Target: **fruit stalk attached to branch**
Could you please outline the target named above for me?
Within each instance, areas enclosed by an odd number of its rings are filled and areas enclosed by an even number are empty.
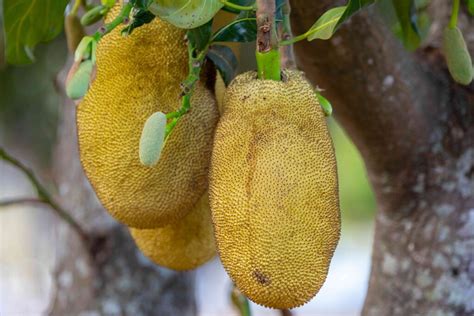
[[[256,0],[257,10],[256,14],[257,20],[257,50],[256,54],[258,73],[258,78],[261,79],[280,81],[280,54],[278,48],[278,42],[275,25],[275,0]]]

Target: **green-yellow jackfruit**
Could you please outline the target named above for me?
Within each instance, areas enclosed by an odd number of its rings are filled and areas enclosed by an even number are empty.
[[[191,110],[180,120],[167,140],[157,164],[152,168],[141,165],[139,158],[139,143],[142,129],[148,117],[155,112],[169,113],[180,108],[180,82],[186,78],[188,71],[187,47],[184,40],[185,32],[159,19],[137,29],[128,37],[121,36],[119,27],[103,38],[97,48],[97,76],[77,110],[77,120],[80,155],[85,172],[104,206],[115,218],[129,226],[139,228],[152,228],[165,226],[182,218],[189,212],[207,188],[207,179],[215,127],[219,118],[214,96],[201,83],[197,83],[191,99]],[[108,22],[119,12],[117,5],[107,17]]]
[[[153,229],[130,229],[131,234],[139,249],[156,264],[172,269],[180,271],[194,269],[210,260],[216,253],[211,216],[209,205],[208,194],[206,192],[188,215],[178,222],[161,228]]]
[[[284,71],[283,82],[267,80],[257,80],[256,72],[248,72],[237,77],[227,89],[224,99],[224,112],[216,131],[210,174],[210,201],[218,251],[224,267],[242,293],[258,304],[274,308],[294,308],[307,302],[317,293],[325,281],[331,259],[340,236],[340,218],[336,161],[331,139],[329,135],[324,115],[313,89],[300,71]]]

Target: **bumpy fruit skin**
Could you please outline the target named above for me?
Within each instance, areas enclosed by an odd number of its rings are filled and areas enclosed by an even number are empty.
[[[224,113],[217,127],[210,174],[210,200],[218,250],[223,265],[239,289],[249,298],[258,304],[274,308],[294,308],[307,302],[317,293],[325,281],[330,261],[338,241],[340,233],[340,217],[336,163],[332,142],[327,129],[324,115],[311,86],[299,71],[285,71],[286,82],[258,80],[255,71],[239,75],[228,88],[224,100]]]
[[[161,228],[144,230],[138,229],[130,229],[131,234],[139,249],[148,257],[157,264],[171,269],[180,271],[194,269],[210,260],[216,253],[208,195],[206,192],[188,215],[178,222]]]
[[[85,172],[104,206],[116,219],[131,227],[144,228],[161,227],[181,219],[189,212],[207,188],[207,179],[215,127],[219,118],[214,97],[202,84],[198,83],[191,99],[191,110],[179,122],[166,142],[158,164],[152,168],[141,165],[138,154],[141,131],[148,117],[156,111],[168,113],[180,107],[180,82],[185,79],[188,71],[187,49],[184,40],[185,32],[159,19],[139,28],[129,37],[120,36],[120,26],[103,38],[97,47],[97,77],[77,110],[77,121],[80,155]],[[109,21],[118,13],[117,5],[107,17]]]

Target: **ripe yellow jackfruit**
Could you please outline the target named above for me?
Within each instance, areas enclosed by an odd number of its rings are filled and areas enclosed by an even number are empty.
[[[139,249],[156,264],[175,270],[188,270],[196,268],[208,261],[215,255],[216,251],[210,210],[207,191],[188,215],[178,222],[161,228],[153,229],[130,229],[131,234]]]
[[[187,48],[184,39],[185,32],[159,19],[155,20],[135,30],[131,36],[125,37],[121,36],[119,27],[103,38],[97,47],[97,75],[84,99],[77,109],[77,121],[80,155],[85,172],[104,206],[114,217],[128,226],[140,228],[152,228],[164,226],[180,219],[189,212],[207,188],[207,179],[214,132],[218,117],[214,96],[201,83],[197,84],[191,100],[191,110],[180,120],[167,140],[157,165],[151,168],[143,166],[139,159],[139,143],[142,129],[149,116],[155,112],[169,113],[180,108],[180,82],[186,78],[188,71]],[[118,11],[117,5],[106,18],[110,21]]]
[[[299,71],[284,71],[285,81],[257,80],[256,72],[248,72],[237,77],[227,89],[224,99],[224,112],[216,131],[210,174],[210,200],[218,251],[224,267],[239,289],[251,300],[261,305],[276,308],[294,308],[307,302],[318,292],[325,280],[330,262],[340,235],[340,218],[336,162],[331,139],[328,132],[323,111],[311,86]]]

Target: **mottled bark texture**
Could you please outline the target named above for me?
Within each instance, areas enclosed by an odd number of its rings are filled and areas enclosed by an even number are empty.
[[[56,293],[51,309],[51,315],[196,315],[196,307],[194,293],[194,273],[179,273],[160,268],[153,264],[138,251],[126,228],[112,220],[101,206],[84,174],[79,160],[75,121],[75,105],[68,101],[62,109],[62,121],[60,125],[57,149],[54,162],[56,179],[59,189],[59,200],[64,208],[70,211],[72,215],[86,231],[89,239],[87,244],[80,240],[67,224],[63,223],[58,224],[56,282]],[[59,82],[64,82],[64,75]]]
[[[370,283],[363,311],[363,315],[474,315],[474,86],[461,87],[451,80],[440,52],[440,32],[448,18],[450,1],[432,0],[430,7],[431,15],[436,18],[426,44],[415,53],[406,52],[373,7],[358,14],[342,27],[330,41],[300,42],[295,47],[299,66],[313,83],[325,89],[324,95],[333,102],[336,118],[346,130],[363,155],[378,204]],[[307,30],[322,12],[342,1],[318,1],[292,0],[292,17],[294,34],[299,34]],[[467,19],[463,12],[461,23],[471,49],[474,54],[474,18]]]

